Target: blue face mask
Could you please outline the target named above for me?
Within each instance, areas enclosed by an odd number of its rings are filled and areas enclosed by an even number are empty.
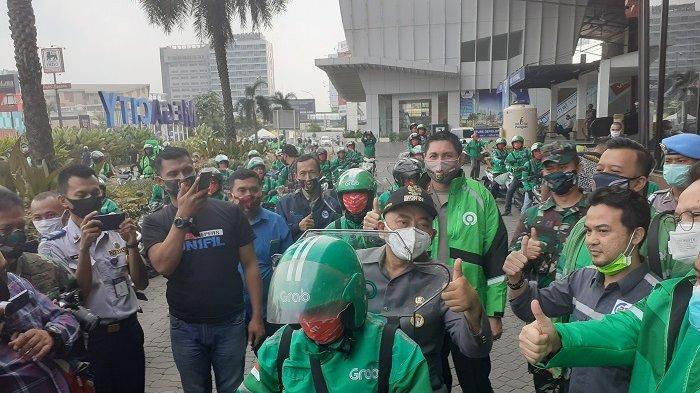
[[[686,185],[688,181],[688,177],[690,165],[684,164],[664,164],[663,169],[663,178],[670,186],[675,187],[682,187]]]
[[[696,284],[693,288],[692,295],[689,302],[688,311],[688,316],[690,324],[697,330],[700,330],[700,285]]]

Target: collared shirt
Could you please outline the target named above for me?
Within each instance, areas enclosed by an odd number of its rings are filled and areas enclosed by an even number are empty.
[[[279,215],[266,209],[261,208],[257,216],[249,221],[255,234],[254,247],[262,279],[264,279],[271,276],[273,271],[272,260],[272,256],[276,254],[282,254],[293,242],[291,234],[284,219]]]
[[[137,300],[129,274],[127,257],[128,253],[125,242],[117,231],[106,231],[101,233],[97,239],[90,247],[90,253],[92,268],[92,287],[86,302],[86,306],[101,319],[103,323],[108,323],[123,319],[135,313],[138,308]],[[80,228],[70,219],[68,223],[63,229],[64,235],[54,239],[41,241],[39,248],[39,254],[46,258],[55,259],[65,264],[72,270],[77,270],[80,238]]]
[[[524,213],[514,232],[514,236],[511,242],[510,251],[521,250],[521,239],[526,235],[530,236],[533,227],[537,231],[538,240],[544,242],[541,255],[530,263],[526,274],[529,279],[538,280],[539,284],[544,287],[555,279],[557,263],[566,240],[573,226],[587,213],[588,203],[586,196],[582,195],[581,199],[573,206],[565,208],[558,206],[551,197],[539,205],[528,208]]]
[[[429,365],[431,382],[434,391],[446,392],[442,375],[443,335],[447,333],[465,356],[473,357],[483,357],[489,354],[492,344],[491,333],[486,311],[482,312],[481,333],[475,336],[472,332],[465,317],[450,310],[438,295],[433,300],[429,297],[439,292],[442,285],[448,278],[448,272],[439,267],[410,264],[405,271],[393,279],[389,279],[382,266],[386,255],[385,246],[361,250],[357,250],[358,258],[361,262],[368,288],[368,311],[388,317],[400,317],[400,328],[419,345]]]
[[[675,211],[678,204],[678,201],[674,198],[671,188],[668,189],[660,190],[653,193],[648,199],[652,207],[658,212]]]
[[[11,273],[7,273],[10,296],[14,296],[25,290],[29,293],[29,303],[6,318],[3,334],[11,334],[15,332],[24,332],[31,329],[45,329],[49,327],[59,332],[63,343],[63,348],[54,348],[53,353],[64,354],[68,352],[79,337],[80,326],[76,319],[68,312],[58,307],[47,297],[39,292],[27,281]],[[25,361],[19,358],[18,354],[3,339],[0,343],[0,390],[25,393],[64,392],[69,392],[69,388],[61,372],[51,360],[51,354],[41,361]]]
[[[530,281],[527,289],[518,297],[510,300],[511,308],[516,316],[527,323],[535,320],[531,310],[531,300],[538,299],[545,314],[550,317],[573,315],[572,319],[580,321],[602,319],[605,314],[612,314],[628,309],[638,315],[642,312],[633,305],[646,297],[660,280],[650,272],[647,263],[643,263],[620,280],[604,287],[604,275],[594,267],[580,269],[544,288],[539,288],[535,281]],[[581,367],[572,369],[569,389],[570,393],[586,392],[615,393],[628,392],[631,373],[631,367]]]

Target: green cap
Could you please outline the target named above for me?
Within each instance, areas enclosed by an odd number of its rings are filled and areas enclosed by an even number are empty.
[[[364,191],[369,192],[374,195],[377,188],[377,183],[373,176],[369,171],[357,168],[351,168],[343,173],[339,178],[336,188],[336,192],[340,195],[347,192],[358,191]]]
[[[541,151],[543,155],[542,162],[545,163],[550,162],[558,164],[566,164],[574,160],[574,158],[577,154],[575,145],[570,143],[553,142],[542,146]]]

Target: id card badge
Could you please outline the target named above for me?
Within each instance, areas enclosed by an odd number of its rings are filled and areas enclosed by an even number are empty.
[[[128,295],[129,294],[129,290],[127,281],[125,277],[119,277],[121,278],[113,279],[112,282],[115,292],[115,294],[117,298],[122,298]]]

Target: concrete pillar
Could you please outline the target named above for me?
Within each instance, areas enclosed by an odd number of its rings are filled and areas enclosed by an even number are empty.
[[[374,130],[379,131],[379,109],[378,94],[367,94],[366,97],[366,108],[367,126],[369,130]]]
[[[557,116],[557,110],[556,110],[558,103],[558,86],[550,86],[550,92],[549,109],[550,107],[549,116],[549,132],[555,132],[556,128]]]
[[[447,117],[450,128],[454,128],[459,127],[460,115],[460,91],[451,91],[447,93],[448,103],[448,112]]]
[[[438,109],[439,101],[438,97],[438,93],[431,93],[431,123],[435,124],[439,123]],[[430,124],[425,126],[430,127]]]
[[[587,133],[585,120],[586,118],[586,110],[588,105],[587,101],[587,89],[592,76],[595,76],[595,73],[588,73],[586,74],[580,74],[577,83],[577,89],[576,126],[577,124],[576,133],[577,138],[583,138]]]
[[[392,127],[392,133],[400,133],[400,114],[399,99],[395,93],[392,97],[392,123],[391,121]]]
[[[610,79],[611,59],[606,59],[600,61],[597,85],[597,118],[610,116],[608,109],[609,105],[610,83]]]

